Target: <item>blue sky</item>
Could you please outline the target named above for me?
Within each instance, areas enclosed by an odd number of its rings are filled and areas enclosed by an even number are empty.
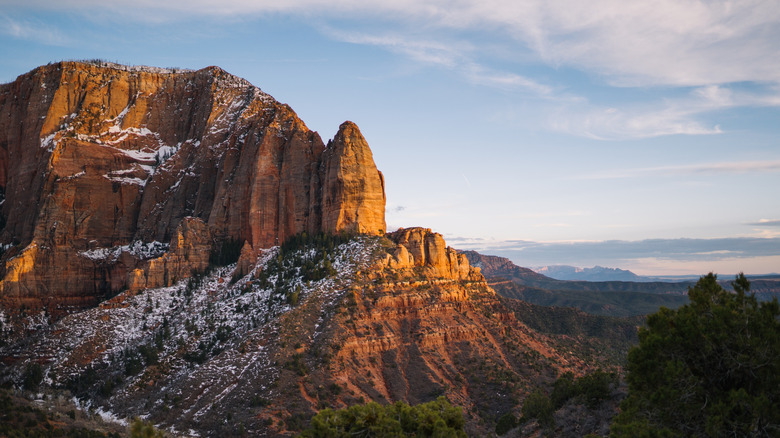
[[[438,1],[381,0],[195,1],[0,0],[0,82],[8,82],[39,65],[61,60],[99,58],[126,64],[199,69],[214,64],[253,83],[294,109],[310,128],[330,139],[344,120],[356,121],[372,148],[378,166],[386,176],[389,227],[425,226],[443,234],[450,245],[509,257],[522,266],[557,264],[619,267],[643,274],[761,273],[780,272],[780,45],[780,5],[775,1],[622,1],[618,0]]]

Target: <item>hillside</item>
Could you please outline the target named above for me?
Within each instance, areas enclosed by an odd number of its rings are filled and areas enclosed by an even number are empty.
[[[125,422],[139,416],[174,434],[186,436],[292,436],[307,426],[312,415],[325,407],[340,408],[370,401],[421,403],[443,396],[463,410],[468,434],[485,437],[505,414],[517,416],[529,392],[550,386],[561,373],[578,377],[602,367],[618,371],[637,321],[599,318],[565,309],[544,309],[498,296],[478,269],[429,228],[408,228],[385,234],[384,178],[375,166],[369,146],[354,123],[346,122],[326,145],[287,107],[243,80],[214,67],[196,71],[177,71],[94,62],[65,62],[41,67],[0,88],[0,240],[3,250],[0,260],[0,385],[34,390],[50,399],[68,398],[91,412]],[[573,437],[583,431],[602,432],[616,405],[611,399],[595,422],[587,415],[568,416]]]
[[[476,266],[480,266],[489,283],[500,295],[544,306],[573,307],[595,315],[617,316],[624,317],[650,314],[662,307],[675,308],[688,302],[687,291],[690,283],[609,281],[605,282],[569,281],[552,279],[529,269],[516,266],[508,259],[496,256],[483,255],[473,251],[464,251],[470,262]]]
[[[20,382],[29,364],[40,363],[44,370],[44,386],[71,392],[83,401],[119,417],[142,416],[177,433],[219,436],[244,432],[265,436],[288,435],[305,426],[310,416],[323,407],[342,407],[370,400],[421,403],[443,395],[464,410],[471,435],[485,435],[503,413],[518,412],[526,393],[540,385],[549,385],[559,373],[570,371],[576,375],[618,361],[603,348],[615,337],[631,341],[632,331],[616,336],[596,327],[575,329],[550,326],[545,316],[535,319],[533,328],[519,320],[531,314],[524,304],[499,299],[464,258],[445,246],[441,236],[424,229],[408,229],[383,237],[335,237],[301,238],[265,252],[246,276],[237,275],[238,263],[219,268],[206,275],[163,288],[121,294],[95,308],[68,315],[50,326],[30,320],[23,333],[9,334],[15,341],[0,350],[6,368],[2,379]]]

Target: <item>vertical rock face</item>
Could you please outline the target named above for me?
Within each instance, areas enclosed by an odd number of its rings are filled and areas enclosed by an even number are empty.
[[[384,184],[366,142],[353,122],[344,123],[329,147],[288,108],[252,85],[215,67],[194,71],[176,71],[144,67],[137,68],[103,63],[64,62],[40,67],[0,87],[0,277],[0,306],[7,308],[49,308],[90,306],[106,295],[124,288],[166,284],[201,265],[202,259],[168,255],[163,264],[162,254],[136,251],[140,248],[199,246],[229,240],[248,243],[248,251],[273,246],[297,233],[348,230],[377,234],[384,232]],[[213,242],[200,241],[205,232]]]
[[[383,175],[375,167],[372,154],[364,138],[355,124],[349,121],[342,124],[331,145],[325,152],[324,166],[323,227],[324,231],[335,231],[345,229],[366,233],[383,233],[386,228],[385,219],[385,195]]]

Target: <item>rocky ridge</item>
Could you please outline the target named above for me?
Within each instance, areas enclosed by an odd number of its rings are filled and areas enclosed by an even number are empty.
[[[327,146],[291,110],[253,86],[214,67],[187,72],[89,63],[61,63],[39,68],[0,88],[0,241],[3,247],[0,263],[0,383],[21,386],[32,369],[40,368],[42,391],[66,396],[111,419],[141,416],[180,436],[292,436],[305,427],[312,414],[326,407],[339,408],[369,401],[420,403],[443,396],[463,408],[470,435],[489,435],[500,415],[518,414],[526,394],[568,370],[578,376],[597,365],[574,352],[572,336],[539,332],[516,317],[523,312],[497,295],[467,256],[447,247],[441,235],[423,227],[384,232],[384,181],[357,126],[347,121]],[[9,316],[19,318],[16,325],[7,323]]]
[[[384,233],[384,180],[374,164],[370,149],[355,123],[345,122],[328,146],[287,107],[253,85],[214,66],[192,72],[85,62],[62,62],[40,67],[0,87],[0,294],[0,305],[8,311],[31,313],[43,309],[54,315],[93,305],[125,288],[169,286],[205,267],[209,254],[219,250],[223,242],[246,243],[249,253],[277,245],[296,233],[349,230],[379,234]],[[165,255],[136,253],[121,248],[168,247]]]
[[[483,436],[493,429],[497,417],[509,412],[518,412],[524,396],[542,382],[550,382],[561,372],[583,373],[592,366],[573,354],[566,343],[529,328],[495,295],[478,269],[446,244],[440,235],[424,228],[409,228],[379,237],[362,236],[334,242],[317,238],[288,248],[288,244],[262,252],[246,274],[237,276],[238,263],[169,286],[137,292],[126,291],[94,308],[68,315],[53,325],[29,326],[26,337],[0,348],[0,355],[8,366],[1,379],[18,381],[32,362],[42,364],[47,387],[65,389],[100,411],[125,418],[141,415],[179,435],[221,436],[245,433],[262,436],[290,436],[306,426],[309,416],[325,407],[339,408],[367,401],[421,403],[442,395],[463,408],[471,435]]]

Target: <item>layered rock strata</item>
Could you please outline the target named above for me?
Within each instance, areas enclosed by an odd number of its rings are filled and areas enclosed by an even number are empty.
[[[253,85],[214,66],[196,71],[178,71],[100,63],[63,62],[38,68],[0,87],[0,245],[0,305],[7,309],[48,309],[54,313],[92,305],[117,290],[165,285],[203,267],[204,258],[214,242],[246,242],[249,252],[272,246],[299,232],[352,230],[377,234],[384,232],[385,185],[366,142],[356,125],[346,121],[328,146],[289,109]],[[170,249],[169,253],[133,251],[132,248]]]

